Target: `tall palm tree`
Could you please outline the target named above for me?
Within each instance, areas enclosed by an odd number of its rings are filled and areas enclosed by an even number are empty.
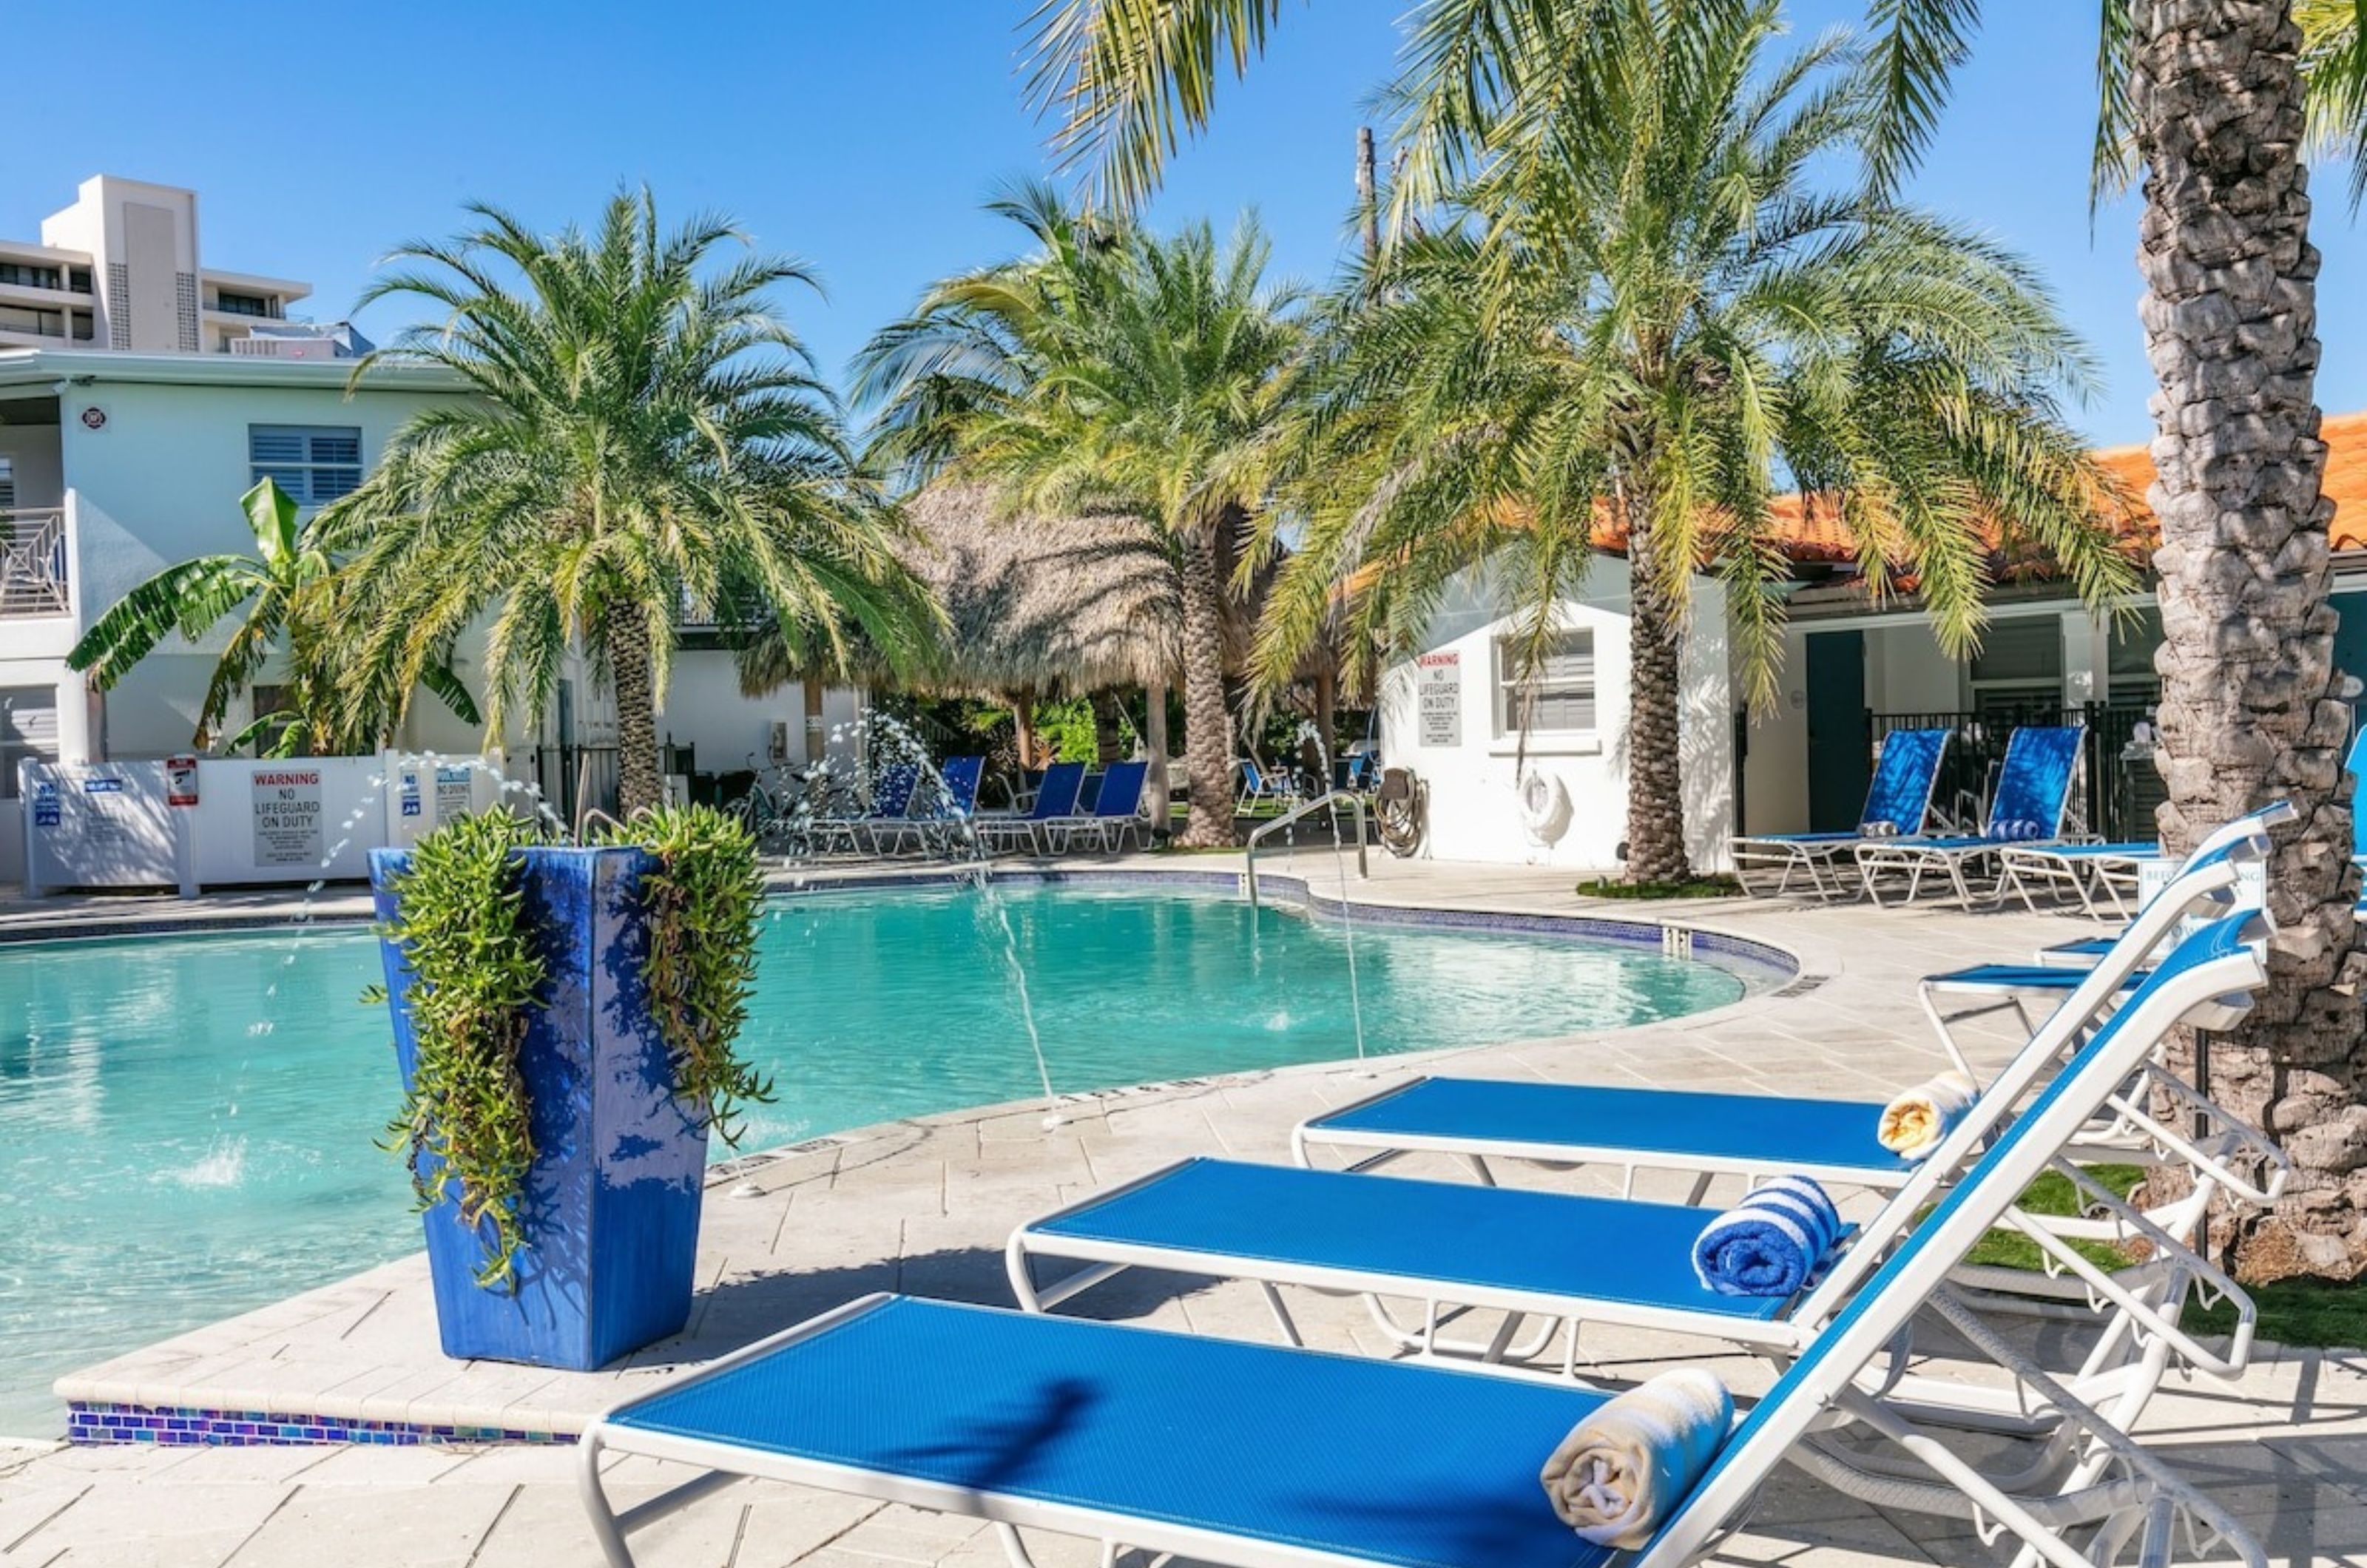
[[[386,360],[438,365],[465,381],[474,397],[417,414],[391,439],[379,469],[321,519],[334,542],[352,544],[360,693],[381,669],[402,679],[487,614],[488,718],[496,736],[518,705],[538,718],[549,704],[572,649],[581,649],[614,687],[619,738],[620,809],[629,814],[662,798],[655,714],[683,619],[776,632],[803,669],[843,662],[853,632],[891,665],[909,659],[933,629],[928,600],[893,552],[900,525],[849,449],[835,400],[812,375],[805,348],[769,299],[776,285],[812,281],[798,263],[764,255],[718,256],[738,235],[725,220],[703,215],[666,232],[648,191],[615,197],[595,228],[539,235],[497,208],[470,207],[481,225],[448,242],[411,243],[363,299],[412,296],[439,313],[359,364],[357,380]]]
[[[1044,511],[1127,512],[1148,519],[1172,541],[1179,569],[1186,757],[1193,784],[1185,845],[1235,842],[1229,789],[1234,739],[1224,687],[1223,631],[1229,578],[1249,524],[1263,508],[1279,457],[1293,367],[1302,341],[1296,290],[1266,282],[1269,243],[1251,218],[1221,243],[1205,222],[1169,238],[1082,220],[1039,186],[998,204],[1038,245],[1028,258],[938,284],[912,318],[885,329],[858,359],[857,390],[882,402],[880,449],[919,474],[949,468],[1000,484],[1015,505]]]
[[[1817,189],[1816,174],[1851,154],[1869,128],[1873,97],[1849,76],[1840,38],[1776,60],[1777,0],[1727,13],[1626,0],[1598,16],[1596,43],[1613,65],[1585,113],[1544,114],[1444,211],[1447,226],[1399,243],[1340,306],[1311,424],[1309,518],[1270,606],[1260,653],[1269,676],[1285,672],[1320,631],[1341,581],[1365,581],[1354,612],[1364,629],[1402,644],[1421,630],[1452,575],[1488,567],[1518,601],[1522,673],[1533,674],[1603,536],[1617,539],[1629,562],[1631,705],[1627,733],[1629,879],[1650,883],[1689,878],[1680,754],[1680,639],[1696,572],[1721,576],[1755,706],[1772,702],[1784,562],[1773,541],[1778,478],[1797,481],[1845,525],[1876,592],[1911,572],[1942,647],[1964,652],[1978,638],[1994,554],[2044,549],[2100,609],[2135,585],[2113,525],[2124,510],[2056,408],[2087,373],[2077,342],[2024,265],[1980,236],[1925,213]],[[1514,69],[1503,90],[1541,105],[1559,96],[1549,60]]]
[[[2367,36],[2357,0],[2100,0],[2100,175],[2131,153],[2146,171],[2139,259],[2147,291],[2141,309],[2157,378],[2154,510],[2162,521],[2162,750],[2170,798],[2160,825],[2166,845],[2180,849],[2228,812],[2282,796],[2300,808],[2269,867],[2280,917],[2268,992],[2215,1060],[2214,1089],[2264,1129],[2334,1128],[2297,1142],[2295,1195],[2238,1241],[2237,1264],[2253,1278],[2300,1271],[2351,1278],[2367,1267],[2367,1033],[2349,854],[2350,806],[2339,761],[2344,673],[2334,670],[2314,378],[2319,356],[2304,151],[2308,145],[2352,156],[2352,208],[2367,191]],[[1055,143],[1121,205],[1150,189],[1180,137],[1206,124],[1228,62],[1237,73],[1262,50],[1283,0],[1047,0],[1036,10],[1034,91],[1061,118]],[[1521,58],[1559,57],[1573,102],[1581,107],[1603,83],[1591,22],[1608,0],[1424,0],[1410,13],[1399,134],[1412,153],[1407,194],[1418,200],[1501,131],[1493,91]],[[1874,35],[1866,63],[1886,111],[1869,162],[1873,195],[1893,190],[1931,135],[1980,17],[1979,0],[1867,0]]]
[[[224,617],[243,610],[215,665],[198,718],[192,743],[201,750],[220,741],[230,751],[253,744],[269,755],[347,754],[369,751],[391,738],[397,717],[383,701],[349,704],[336,690],[340,629],[345,625],[332,556],[323,541],[318,514],[300,524],[297,502],[266,477],[240,499],[256,544],[255,555],[216,554],[169,566],[135,587],[96,620],[68,655],[69,667],[89,674],[100,691],[110,690],[175,630],[194,644]],[[220,733],[232,702],[284,650],[289,702],[224,739]],[[465,724],[481,722],[473,701],[448,664],[448,649],[431,649],[416,674]]]

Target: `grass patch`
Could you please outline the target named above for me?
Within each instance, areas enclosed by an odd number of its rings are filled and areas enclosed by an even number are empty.
[[[2016,1230],[1992,1230],[1971,1250],[1966,1261],[1976,1264],[2033,1271],[2042,1270],[2045,1257],[2035,1242]],[[2067,1217],[2079,1213],[2077,1190],[2067,1178],[2050,1171],[2041,1176],[2023,1194],[2019,1206],[2031,1214]],[[2144,1179],[2145,1168],[2119,1164],[2084,1168],[2090,1179],[2120,1197],[2126,1198]],[[2117,1269],[2133,1261],[2122,1249],[2106,1243],[2074,1240],[2070,1246],[2090,1261],[2105,1269]]]
[[[1615,899],[1678,899],[1725,897],[1740,894],[1740,885],[1731,876],[1717,875],[1694,878],[1687,881],[1631,883],[1604,877],[1578,884],[1575,890],[1580,896]]]
[[[2341,1282],[2310,1279],[2293,1279],[2247,1288],[2258,1309],[2256,1332],[2259,1338],[2293,1347],[2360,1348],[2367,1346],[2367,1282]],[[2237,1315],[2231,1303],[2220,1303],[2207,1309],[2190,1310],[2184,1321],[2200,1333],[2232,1333]]]
[[[2257,1309],[2256,1333],[2259,1338],[2293,1348],[2367,1348],[2367,1281],[2341,1282],[2310,1279],[2293,1279],[2246,1288]],[[1992,1231],[1969,1253],[1969,1262],[2033,1271],[2041,1268],[2043,1256],[2036,1245],[2016,1231]],[[2021,1206],[2031,1213],[2067,1216],[2078,1213],[2075,1190],[2067,1179],[2050,1171],[2025,1191]],[[2232,1303],[2221,1303],[2207,1308],[2191,1305],[2181,1320],[2195,1334],[2231,1334],[2237,1317]],[[2108,1165],[2086,1168],[2090,1177],[2124,1199],[2143,1180],[2145,1170],[2134,1166]],[[2071,1246],[2090,1261],[2106,1269],[2121,1268],[2133,1260],[2120,1249],[2106,1244],[2074,1241]]]

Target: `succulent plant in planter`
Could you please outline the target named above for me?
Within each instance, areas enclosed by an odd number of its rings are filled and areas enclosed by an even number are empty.
[[[407,1156],[422,1208],[446,1353],[589,1369],[679,1330],[688,1316],[708,1134],[736,1142],[735,1107],[771,1097],[771,1088],[734,1051],[753,976],[762,886],[753,842],[740,823],[705,807],[647,812],[585,846],[555,842],[534,823],[496,811],[460,818],[403,851],[375,851],[371,867],[404,1100],[389,1141]]]

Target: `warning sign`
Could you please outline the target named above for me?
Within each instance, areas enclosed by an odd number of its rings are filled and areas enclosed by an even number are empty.
[[[320,771],[316,769],[258,770],[252,777],[254,861],[260,867],[318,866],[324,858],[325,843]]]
[[[1462,681],[1459,651],[1441,651],[1420,656],[1417,667],[1416,688],[1419,744],[1425,748],[1455,748],[1461,745]]]

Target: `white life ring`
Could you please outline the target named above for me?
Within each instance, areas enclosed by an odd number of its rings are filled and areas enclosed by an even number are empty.
[[[1565,786],[1557,775],[1532,768],[1523,774],[1517,788],[1519,810],[1523,827],[1531,839],[1541,845],[1552,845],[1567,831],[1572,818],[1572,805]]]

